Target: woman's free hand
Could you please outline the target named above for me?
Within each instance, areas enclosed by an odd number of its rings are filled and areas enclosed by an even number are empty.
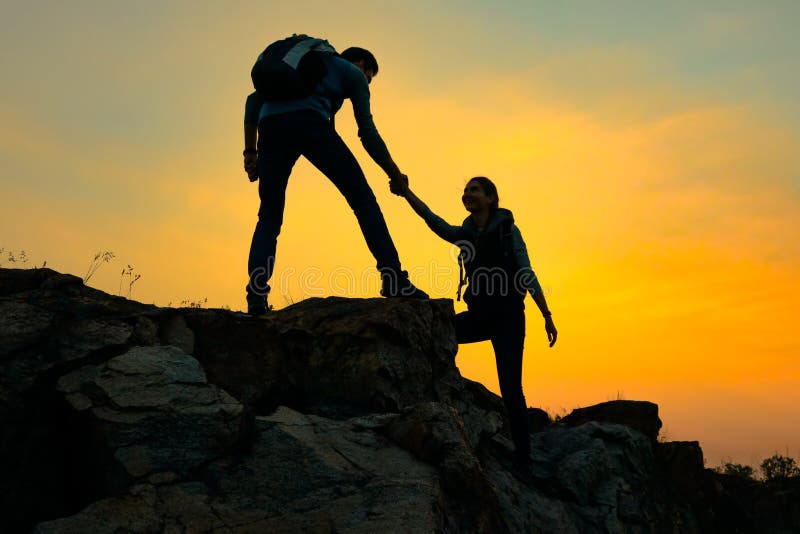
[[[548,338],[550,348],[556,343],[558,333],[551,316],[547,316],[545,319],[545,328]]]

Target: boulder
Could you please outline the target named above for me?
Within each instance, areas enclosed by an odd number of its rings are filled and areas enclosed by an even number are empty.
[[[223,314],[210,310],[193,310],[183,315],[195,338],[194,355],[203,365],[212,381],[262,412],[268,412],[283,404],[311,413],[346,417],[372,411],[399,411],[420,401],[435,399],[436,382],[449,374],[457,375],[453,363],[456,347],[452,321],[453,310],[451,301],[439,300],[416,302],[404,299],[307,299],[284,310],[256,319],[236,314]]]
[[[112,458],[127,475],[126,484],[158,472],[170,471],[184,477],[200,466],[230,451],[243,442],[250,422],[241,404],[223,390],[207,382],[205,374],[197,361],[177,347],[160,346],[156,347],[134,347],[100,365],[83,367],[60,378],[57,386],[77,414],[84,415],[84,425],[92,430],[97,457]],[[120,481],[108,481],[108,487],[115,488]]]
[[[625,425],[640,432],[654,442],[656,442],[662,423],[658,415],[658,405],[645,401],[615,400],[588,407],[576,409],[559,421],[563,425],[573,427],[581,425],[590,421]]]

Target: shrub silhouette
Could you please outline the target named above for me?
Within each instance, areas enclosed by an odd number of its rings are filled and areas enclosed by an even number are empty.
[[[753,467],[746,465],[734,463],[725,463],[719,470],[722,474],[737,476],[743,478],[750,479],[754,479],[754,471]]]
[[[765,480],[769,481],[797,476],[800,476],[800,469],[793,458],[776,454],[774,456],[767,458],[762,462],[760,467]]]

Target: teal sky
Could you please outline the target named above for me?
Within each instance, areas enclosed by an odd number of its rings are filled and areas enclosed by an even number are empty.
[[[204,128],[203,103],[212,100],[221,83],[238,80],[233,74],[252,61],[236,46],[251,42],[255,50],[276,31],[272,26],[322,28],[326,19],[353,21],[358,29],[353,39],[398,32],[383,56],[387,65],[410,61],[405,47],[428,49],[428,54],[414,56],[414,69],[430,94],[447,94],[462,80],[543,70],[557,91],[593,113],[592,104],[631,85],[666,84],[691,88],[697,99],[756,105],[794,129],[800,124],[800,55],[793,29],[800,16],[800,2],[774,1],[655,2],[649,1],[399,2],[391,7],[367,3],[309,4],[302,14],[280,2],[219,3],[215,2],[3,2],[0,64],[5,74],[0,96],[17,114],[35,121],[50,121],[54,133],[84,136],[89,142],[133,144],[148,151],[177,143],[186,132]],[[348,32],[340,21],[335,30],[337,41],[347,40]],[[180,113],[181,121],[153,122],[153,117],[170,117]],[[206,70],[206,84],[196,75]],[[601,66],[592,66],[592,59],[603,60]],[[222,40],[223,50],[214,50]]]

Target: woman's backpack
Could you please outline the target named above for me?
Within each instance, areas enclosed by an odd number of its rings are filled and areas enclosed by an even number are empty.
[[[466,246],[462,246],[459,262],[459,285],[456,299],[460,301],[463,285],[469,284],[464,295],[465,302],[469,305],[487,309],[494,308],[518,307],[525,298],[525,290],[521,291],[516,282],[517,264],[513,248],[512,230],[513,216],[498,225],[491,231],[478,236]]]

